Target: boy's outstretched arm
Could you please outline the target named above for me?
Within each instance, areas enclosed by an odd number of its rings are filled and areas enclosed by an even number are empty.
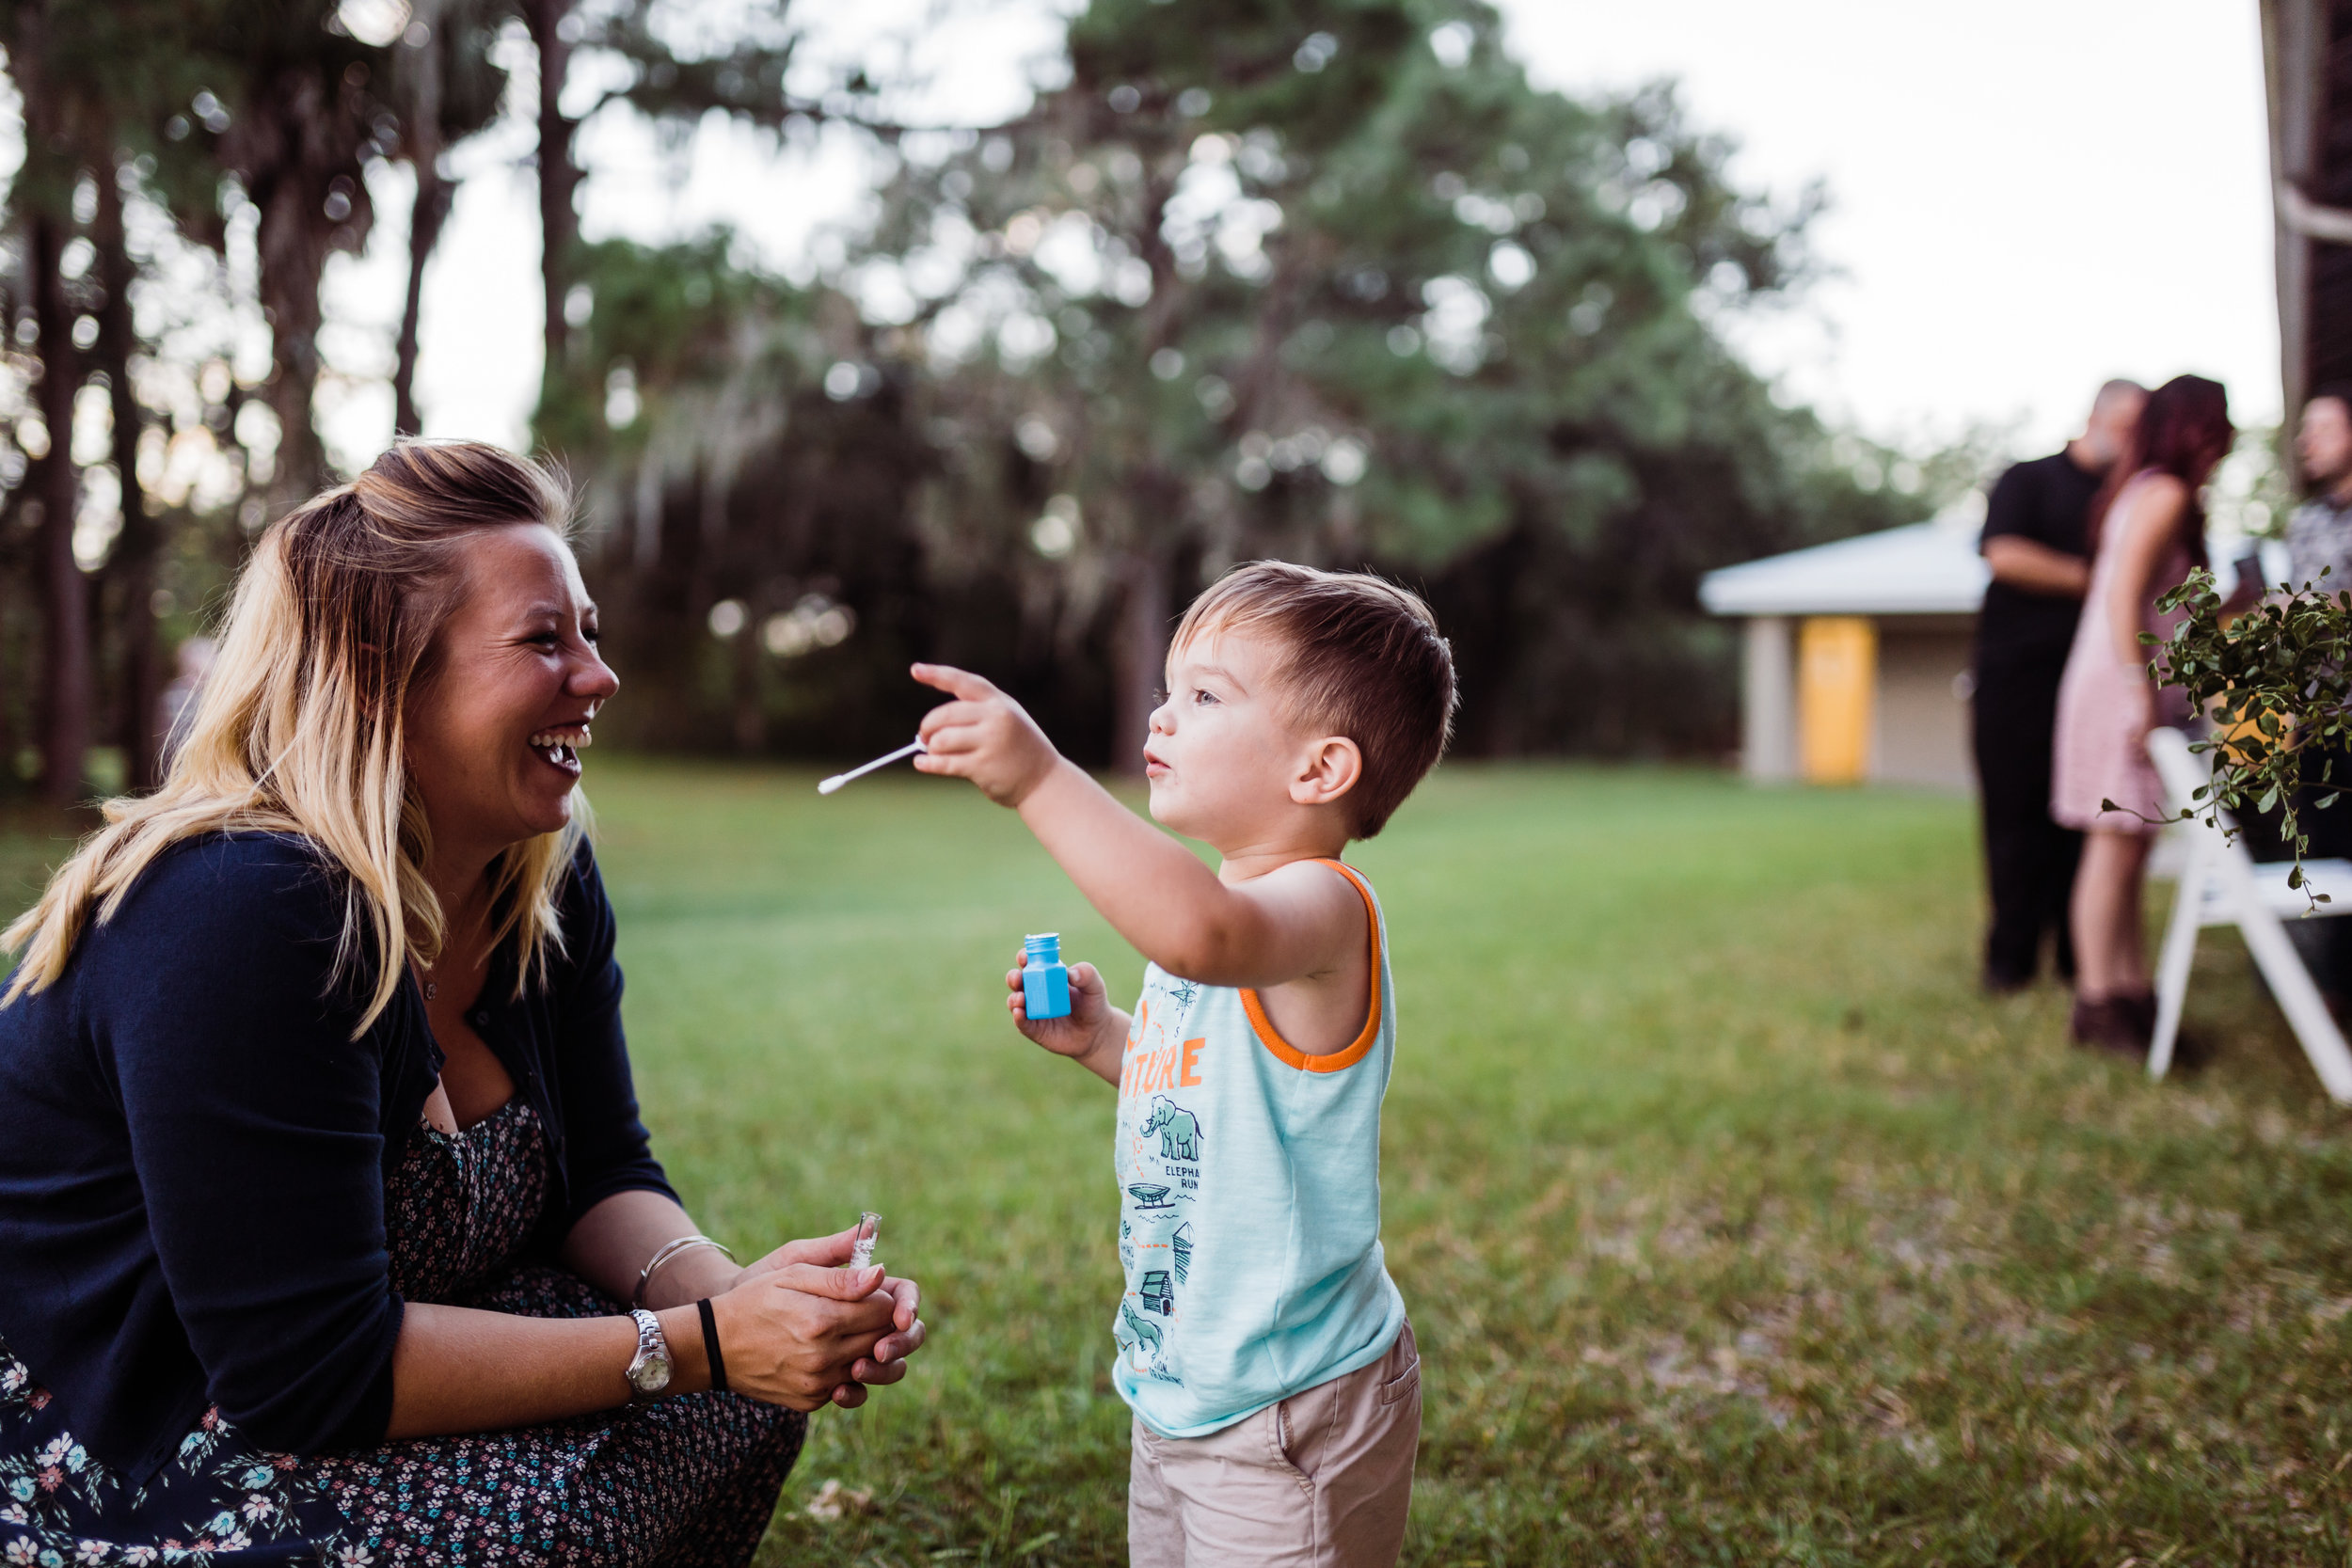
[[[1057,751],[1023,708],[983,678],[951,667],[917,664],[914,677],[956,698],[926,715],[919,733],[928,750],[914,760],[921,771],[970,779],[995,802],[1013,808],[1090,902],[1142,955],[1175,975],[1216,986],[1270,987],[1329,969],[1364,940],[1365,917],[1359,896],[1343,879],[1313,863],[1292,864],[1234,888],[1224,883],[1180,842],[1132,812]]]

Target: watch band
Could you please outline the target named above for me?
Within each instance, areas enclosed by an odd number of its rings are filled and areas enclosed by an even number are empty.
[[[709,1298],[703,1298],[696,1303],[703,1336],[712,1391],[723,1393],[729,1391],[723,1354],[712,1304]]]
[[[658,1317],[644,1308],[633,1308],[629,1314],[636,1326],[638,1338],[637,1351],[624,1374],[631,1391],[628,1403],[633,1407],[654,1403],[668,1387],[673,1378],[674,1362]]]

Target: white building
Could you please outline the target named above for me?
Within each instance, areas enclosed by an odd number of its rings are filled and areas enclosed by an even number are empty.
[[[1891,782],[1973,792],[1975,778],[1969,740],[1971,643],[1990,571],[1978,552],[1983,501],[1974,495],[1930,521],[1827,544],[1708,573],[1702,580],[1699,598],[1708,612],[1745,621],[1742,681],[1742,770],[1751,778],[1826,783]],[[2265,578],[2276,582],[2287,574],[2282,545],[2265,545]],[[2235,578],[2224,547],[2215,564],[2223,593]]]
[[[1968,790],[1974,780],[1967,733],[1971,638],[1989,574],[1977,549],[1981,501],[1950,509],[1929,522],[1851,538],[1712,572],[1701,581],[1700,601],[1710,613],[1744,620],[1742,769],[1752,778],[1841,783],[1867,779]]]

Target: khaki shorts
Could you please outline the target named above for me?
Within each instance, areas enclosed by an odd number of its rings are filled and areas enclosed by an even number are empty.
[[[1399,1556],[1406,1528],[1422,1412],[1421,1367],[1410,1323],[1382,1360],[1307,1390],[1207,1436],[1184,1440],[1160,1436],[1138,1420],[1133,1425],[1129,1506],[1131,1568],[1391,1568]]]

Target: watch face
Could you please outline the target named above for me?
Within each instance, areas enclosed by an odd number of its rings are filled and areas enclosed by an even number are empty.
[[[632,1381],[639,1389],[645,1392],[659,1392],[666,1387],[671,1379],[672,1371],[671,1362],[666,1356],[653,1354],[645,1357],[634,1370]]]

